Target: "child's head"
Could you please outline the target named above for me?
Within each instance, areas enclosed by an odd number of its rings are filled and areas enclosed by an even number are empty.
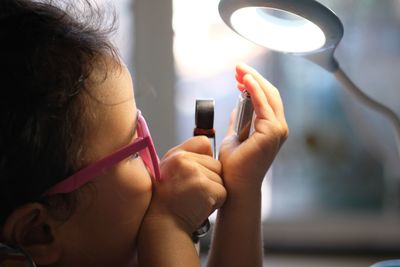
[[[111,167],[105,170],[97,170],[96,177],[87,184],[68,189],[63,185],[51,194],[45,193],[79,170],[132,143],[138,135],[136,128],[138,117],[130,74],[118,58],[115,48],[109,41],[108,34],[113,30],[113,24],[105,28],[102,24],[102,13],[85,1],[71,1],[71,5],[56,6],[50,1],[2,0],[0,4],[0,76],[2,93],[0,110],[0,241],[18,245],[29,252],[39,265],[60,262],[67,266],[124,266],[131,263],[134,256],[136,235],[151,198],[151,181],[150,176],[142,157],[137,157],[137,153],[120,157],[117,162],[107,162]],[[78,13],[72,5],[81,6],[85,13]]]

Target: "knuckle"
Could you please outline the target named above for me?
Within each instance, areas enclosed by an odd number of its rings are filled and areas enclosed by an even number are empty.
[[[221,189],[219,194],[218,199],[219,200],[217,204],[218,204],[218,207],[222,206],[222,205],[225,201],[227,197],[228,193],[225,187],[221,186]]]
[[[220,177],[222,175],[222,171],[223,167],[221,161],[215,159],[214,162],[215,160],[216,170],[216,175],[217,173]],[[222,178],[221,179],[222,181]]]
[[[288,124],[281,124],[280,130],[282,139],[285,140],[288,138],[289,134],[289,129],[287,125]]]
[[[187,152],[184,150],[180,150],[178,151],[173,155],[174,161],[179,162],[177,163],[181,163],[187,160]]]
[[[177,152],[172,155],[171,156],[169,160],[172,168],[175,170],[187,169],[185,168],[187,168],[189,164],[187,162],[187,154],[186,152],[182,150]]]
[[[184,161],[182,162],[181,162],[176,170],[176,172],[179,172],[185,178],[190,178],[195,177],[199,175],[199,171],[197,167],[193,164],[188,161]]]
[[[199,179],[196,179],[195,183],[197,188],[201,189],[204,193],[205,192],[208,196],[210,192],[210,190],[208,186],[208,182],[206,178],[204,177],[200,177],[202,176],[199,172],[197,178]]]
[[[271,130],[274,134],[275,135],[280,139],[284,140],[288,137],[289,131],[289,130],[286,123],[282,123],[278,121],[275,124],[274,122],[274,127],[271,128]]]
[[[191,178],[201,176],[202,174],[198,164],[194,162],[184,155],[177,158],[175,165],[175,169],[174,171],[179,173],[186,178]]]
[[[216,188],[213,193],[208,199],[208,203],[209,207],[211,210],[215,210],[219,208],[223,205],[225,201],[227,196],[227,192],[225,188],[221,186],[221,188]]]
[[[208,197],[207,202],[207,206],[210,211],[211,211],[215,210],[218,205],[218,199],[213,197]]]

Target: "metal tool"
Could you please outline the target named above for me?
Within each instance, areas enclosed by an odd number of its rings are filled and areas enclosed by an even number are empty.
[[[215,131],[213,127],[214,121],[214,111],[215,101],[212,99],[196,99],[195,114],[195,127],[193,131],[193,135],[196,136],[202,135],[206,136],[210,139],[213,146],[213,157],[216,158],[216,146]],[[195,231],[192,236],[193,241],[197,246],[199,252],[199,242],[200,238],[205,236],[208,232],[210,228],[210,223],[208,219],[200,226],[200,228]]]
[[[237,105],[237,110],[235,122],[234,129],[239,140],[241,142],[248,138],[252,124],[252,120],[254,111],[253,103],[252,105],[250,94],[246,91],[244,91],[239,95],[239,99]]]

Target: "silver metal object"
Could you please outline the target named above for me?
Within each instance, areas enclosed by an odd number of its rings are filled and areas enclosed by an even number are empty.
[[[236,118],[235,122],[234,129],[239,140],[241,142],[248,138],[250,132],[254,110],[251,100],[250,95],[247,91],[243,91],[239,96],[239,99],[237,105],[237,109]]]

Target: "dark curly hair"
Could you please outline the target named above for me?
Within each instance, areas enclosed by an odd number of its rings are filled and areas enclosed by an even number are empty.
[[[118,54],[108,37],[115,29],[116,17],[113,12],[111,21],[100,8],[87,0],[61,1],[44,0],[40,1],[16,0],[1,0],[0,5],[0,156],[0,226],[12,210],[23,204],[36,201],[46,204],[73,203],[71,194],[44,199],[40,196],[49,188],[78,169],[80,157],[84,151],[85,131],[85,113],[87,109],[84,98],[80,97],[88,82],[91,72],[105,57],[111,56],[118,60]]]

